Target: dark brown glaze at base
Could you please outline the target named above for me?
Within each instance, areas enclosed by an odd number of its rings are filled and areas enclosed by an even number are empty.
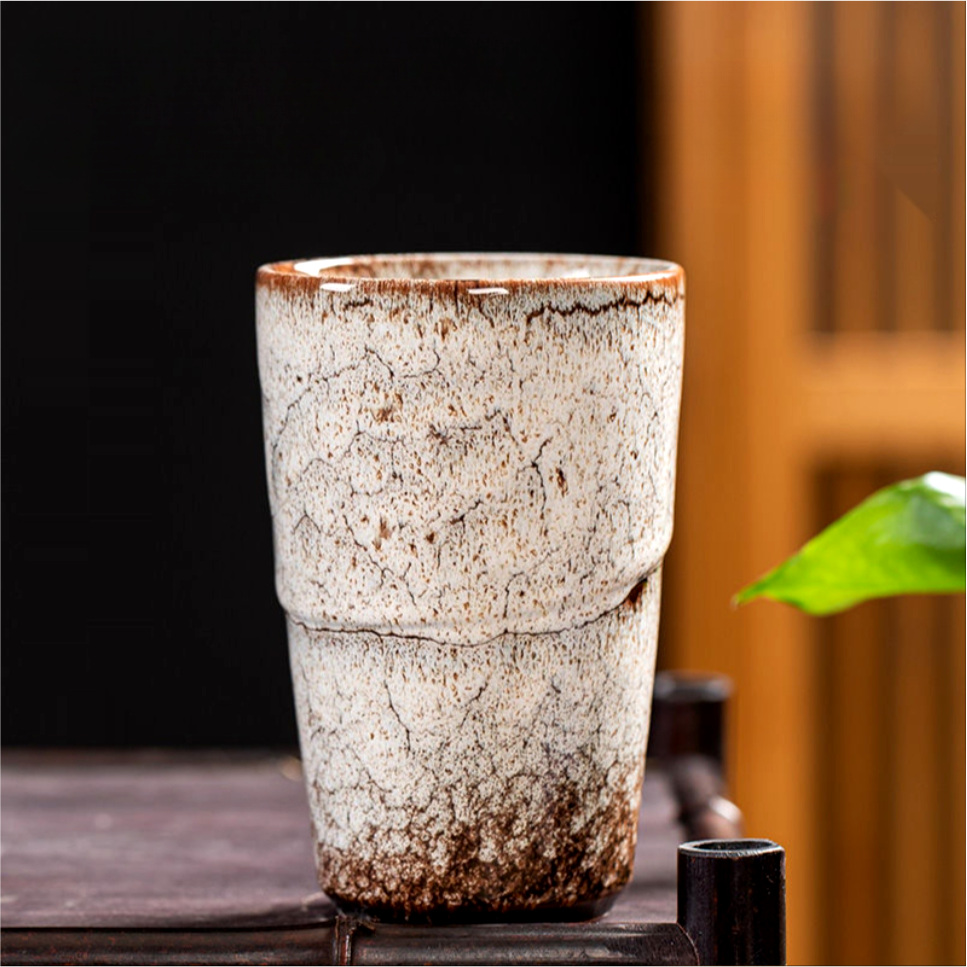
[[[542,906],[526,909],[497,912],[465,906],[456,908],[443,907],[423,912],[408,912],[402,907],[390,905],[376,906],[366,906],[331,897],[340,913],[366,920],[407,923],[417,925],[440,926],[476,923],[517,923],[586,922],[602,917],[611,909],[619,894],[615,893],[594,901],[588,901],[569,906]]]
[[[518,837],[509,836],[515,816],[493,808],[482,810],[477,824],[435,833],[412,826],[406,832],[412,848],[403,856],[382,855],[378,862],[359,859],[321,845],[316,852],[320,887],[343,908],[390,920],[414,922],[494,922],[520,920],[582,920],[603,914],[630,879],[633,866],[643,769],[638,767],[631,796],[626,783],[609,784],[606,772],[600,775],[600,787],[579,789],[565,780],[558,784],[545,783],[539,791],[547,801],[546,822]],[[442,867],[429,861],[444,836],[447,861]],[[495,859],[481,860],[482,848]]]

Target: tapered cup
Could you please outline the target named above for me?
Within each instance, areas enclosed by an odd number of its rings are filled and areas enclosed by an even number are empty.
[[[678,265],[650,260],[556,255],[420,255],[301,260],[265,265],[257,274],[258,344],[278,595],[287,615],[293,679],[320,884],[342,906],[407,919],[549,917],[578,918],[604,910],[631,876],[655,661],[662,563],[671,536],[684,329],[684,276]]]

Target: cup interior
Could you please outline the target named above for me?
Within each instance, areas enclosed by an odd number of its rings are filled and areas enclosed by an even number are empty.
[[[273,265],[272,270],[322,278],[415,281],[413,280],[494,281],[530,280],[535,281],[594,279],[626,279],[657,280],[675,273],[678,267],[668,262],[649,259],[578,255],[504,254],[436,254],[432,255],[385,255],[297,260]]]

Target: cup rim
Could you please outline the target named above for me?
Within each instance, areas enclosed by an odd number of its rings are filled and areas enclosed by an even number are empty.
[[[263,264],[257,271],[257,283],[274,287],[319,288],[334,291],[349,291],[359,286],[464,289],[472,293],[509,293],[516,290],[551,287],[583,288],[603,285],[668,290],[679,296],[684,290],[684,271],[677,263],[653,258],[562,253],[492,252],[458,252],[454,253],[403,253],[291,259]],[[515,265],[532,267],[544,262],[546,271],[512,271]]]

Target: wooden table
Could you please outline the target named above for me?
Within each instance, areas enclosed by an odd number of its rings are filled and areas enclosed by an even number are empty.
[[[696,963],[694,948],[676,921],[676,848],[684,833],[677,823],[678,806],[665,773],[652,768],[645,783],[634,880],[608,915],[592,923],[409,927],[340,918],[315,883],[308,813],[297,759],[283,755],[152,753],[124,754],[7,752],[2,765],[2,914],[4,963],[174,964],[475,963]]]
[[[634,878],[607,915],[590,922],[418,926],[378,923],[340,915],[316,886],[309,818],[298,760],[289,755],[264,753],[181,753],[5,752],[2,765],[2,951],[4,964],[372,964],[771,964],[784,962],[784,859],[781,848],[766,840],[742,840],[738,810],[721,797],[721,723],[726,693],[716,677],[704,680],[664,673],[656,680],[651,752],[643,793]],[[679,850],[682,839],[708,840]]]

